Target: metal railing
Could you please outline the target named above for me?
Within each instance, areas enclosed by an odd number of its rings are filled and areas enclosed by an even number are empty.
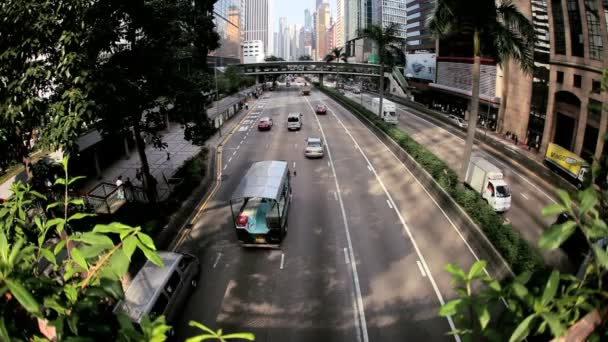
[[[406,93],[408,93],[409,84],[408,83],[404,76],[401,72],[397,67],[393,67],[392,74],[395,79],[399,85],[403,90]]]

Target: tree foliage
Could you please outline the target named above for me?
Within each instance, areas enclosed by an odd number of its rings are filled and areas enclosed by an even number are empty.
[[[476,263],[467,274],[476,276],[462,276],[467,273],[456,266],[450,265],[446,267],[453,277],[459,297],[447,303],[440,310],[440,315],[456,317],[460,324],[454,333],[458,333],[470,340],[476,340],[483,336],[499,340],[522,341],[533,335],[560,337],[564,335],[567,330],[588,313],[597,310],[605,324],[608,305],[605,281],[608,268],[608,253],[605,248],[608,238],[608,226],[605,220],[608,207],[608,193],[605,188],[605,182],[597,182],[603,186],[596,185],[596,177],[599,173],[598,163],[594,163],[592,174],[593,182],[586,188],[578,191],[572,196],[564,191],[559,191],[560,201],[543,209],[543,216],[563,215],[568,218],[562,223],[553,225],[543,233],[539,241],[539,246],[544,249],[551,250],[558,248],[574,234],[579,232],[584,238],[588,252],[582,270],[582,275],[578,277],[554,270],[549,273],[535,274],[524,272],[505,282],[501,287],[496,280],[478,271],[485,267],[485,262]],[[497,306],[507,308],[502,315],[491,316]],[[461,290],[475,287],[481,289],[475,293]],[[465,319],[472,317],[477,319]]]
[[[274,56],[275,55],[271,55],[266,57],[265,57],[264,61],[268,62],[277,61],[286,61],[283,58]]]
[[[298,57],[298,61],[312,61],[312,57],[309,55],[302,55]]]

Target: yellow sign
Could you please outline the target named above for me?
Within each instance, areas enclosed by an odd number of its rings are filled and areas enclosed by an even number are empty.
[[[578,177],[580,171],[582,167],[586,167],[587,165],[586,161],[574,153],[558,145],[551,143],[549,143],[548,147],[546,152],[545,159],[546,160],[561,168],[575,177]]]

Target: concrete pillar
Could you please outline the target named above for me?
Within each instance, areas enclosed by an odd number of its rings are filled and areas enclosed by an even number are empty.
[[[324,82],[323,84],[323,78],[324,74],[319,74],[319,81],[321,86],[323,86]]]
[[[125,155],[125,159],[129,159],[130,155],[130,151],[128,143],[128,140],[126,136],[123,140],[124,144]]]
[[[580,156],[582,151],[585,134],[586,129],[587,125],[588,113],[588,97],[582,97],[578,120],[577,120],[575,141],[574,146],[574,152]]]
[[[547,149],[548,145],[553,139],[555,120],[555,95],[556,91],[555,86],[555,82],[551,81],[549,83],[547,109],[544,128],[542,141],[541,144],[541,153],[544,155]],[[553,72],[550,74],[553,75]]]
[[[608,123],[608,111],[606,110],[602,110],[601,115],[599,131],[595,152],[595,158],[599,160],[600,160],[602,152],[604,148],[604,137],[606,134]],[[604,108],[607,109],[606,104],[604,104]]]

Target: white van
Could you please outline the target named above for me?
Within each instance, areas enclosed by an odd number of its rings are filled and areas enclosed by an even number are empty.
[[[287,122],[287,126],[288,130],[300,130],[302,126],[302,114],[300,113],[295,112],[293,113],[289,113],[288,115]]]
[[[392,124],[398,124],[398,118],[396,114],[396,104],[391,101],[384,98],[382,102],[383,110],[381,115],[381,119],[385,122]],[[373,113],[377,115],[379,107],[380,99],[378,98],[372,98],[372,109]]]
[[[482,196],[495,211],[500,212],[505,212],[511,207],[511,194],[508,185],[505,181],[502,171],[488,161],[480,157],[473,156],[470,160],[465,179],[465,183]]]
[[[124,312],[135,324],[140,324],[143,317],[147,314],[152,319],[161,315],[165,316],[168,324],[178,317],[184,303],[193,288],[197,286],[200,269],[199,260],[193,255],[171,252],[158,252],[164,265],[162,269],[148,260],[133,279],[125,293],[124,299],[119,302],[114,309],[114,313]]]

